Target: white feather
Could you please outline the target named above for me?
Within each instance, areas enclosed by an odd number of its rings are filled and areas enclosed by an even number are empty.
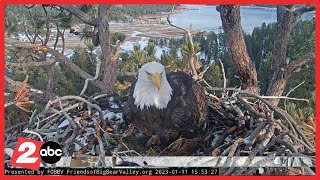
[[[153,61],[145,64],[140,68],[138,76],[138,79],[134,88],[134,91],[133,96],[135,100],[135,105],[137,105],[141,110],[153,106],[157,107],[158,109],[162,109],[167,107],[168,103],[171,99],[172,91],[172,89],[166,78],[165,69],[163,65],[157,62]],[[159,92],[157,88],[148,78],[147,72],[152,74],[157,73],[161,74],[162,73],[161,81],[161,85],[159,90]]]

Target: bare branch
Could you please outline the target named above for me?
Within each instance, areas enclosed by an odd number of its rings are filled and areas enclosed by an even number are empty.
[[[219,63],[220,63],[221,69],[223,76],[223,81],[224,79],[223,84],[223,88],[226,88],[226,78],[224,66],[221,60],[222,59],[218,59]]]
[[[119,57],[120,53],[120,51],[121,45],[120,47],[121,44],[119,40],[117,40],[116,44],[115,51],[111,59],[111,61],[116,62]]]
[[[195,65],[195,57],[196,53],[195,50],[192,36],[191,31],[191,30],[174,25],[170,19],[170,15],[172,14],[175,7],[174,5],[170,13],[171,14],[168,14],[167,20],[170,26],[171,25],[173,27],[180,29],[186,32],[187,36],[188,39],[191,46],[191,51],[189,59],[189,66],[190,66],[193,77],[193,79],[198,80],[199,78],[199,76],[196,70]]]
[[[298,84],[298,85],[291,89],[290,90],[286,95],[287,98],[291,92],[292,92],[306,82],[304,81]],[[285,111],[287,111],[286,104],[287,100],[286,102],[286,98],[284,101],[284,107]]]
[[[290,78],[293,74],[293,73],[298,71],[299,69],[300,68],[307,64],[308,63],[314,60],[315,60],[315,53],[309,53],[307,54],[302,58],[298,60],[294,61],[287,65],[285,73],[285,77],[288,78]]]
[[[80,94],[81,97],[85,92],[87,88],[89,81],[97,80],[98,78],[99,73],[101,65],[101,61],[99,60],[96,65],[96,68],[95,77],[91,78],[85,80],[85,83],[83,88]]]
[[[203,71],[199,73],[198,78],[198,80],[202,79],[204,75],[210,67],[209,65],[206,69],[205,67],[205,71],[204,69]]]
[[[291,92],[292,92],[306,82],[304,81],[298,84],[298,85],[291,89],[290,90],[287,94],[286,97],[288,97]]]
[[[43,44],[46,45],[47,45],[48,41],[49,41],[50,31],[50,24],[49,20],[48,13],[44,5],[42,5],[42,7],[45,13],[46,17],[46,26],[45,24],[46,28],[46,36]]]
[[[308,12],[315,11],[315,5],[307,5],[305,6],[304,6],[295,10],[294,13],[300,16],[305,13]]]
[[[308,99],[298,98],[292,98],[285,96],[259,96],[260,98],[267,99],[284,99],[293,100],[300,101],[304,101],[309,103],[309,100]]]

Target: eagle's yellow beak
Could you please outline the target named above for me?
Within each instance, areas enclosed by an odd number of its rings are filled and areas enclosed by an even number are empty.
[[[160,90],[161,82],[161,75],[158,73],[154,73],[156,74],[152,74],[148,76],[148,79],[157,87],[158,91]]]

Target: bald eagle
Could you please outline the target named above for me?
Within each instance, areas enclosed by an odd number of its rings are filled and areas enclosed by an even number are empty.
[[[149,146],[158,145],[161,143],[170,143],[180,137],[187,137],[201,130],[206,120],[207,110],[204,91],[203,87],[193,80],[191,76],[183,72],[173,72],[166,74],[164,66],[157,62],[153,61],[145,64],[139,70],[138,78],[132,85],[129,96],[124,108],[124,117],[126,121],[131,124],[142,132],[151,137],[148,143]]]

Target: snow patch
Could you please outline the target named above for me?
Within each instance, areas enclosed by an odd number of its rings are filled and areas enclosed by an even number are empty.
[[[123,114],[121,113],[117,113],[116,115],[116,119],[122,119],[123,118]]]
[[[116,109],[120,108],[119,107],[117,104],[113,104],[111,107],[111,108]]]
[[[62,128],[70,124],[69,123],[69,122],[66,118],[58,127],[58,128]]]
[[[105,114],[104,115],[104,119],[108,119],[109,120],[113,119],[116,115],[117,114],[113,112],[109,112]]]
[[[74,144],[75,146],[74,151],[78,151],[82,148],[79,144],[75,143]]]

